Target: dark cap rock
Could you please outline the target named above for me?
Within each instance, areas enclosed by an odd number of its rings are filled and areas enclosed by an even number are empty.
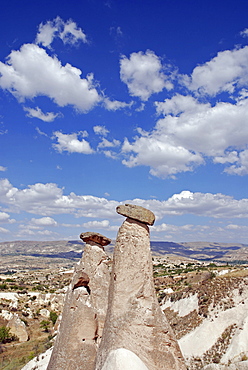
[[[149,225],[153,225],[155,221],[155,215],[149,210],[140,206],[129,204],[124,204],[126,205],[121,205],[117,206],[116,211],[117,213],[122,215],[139,221]]]
[[[86,233],[81,233],[80,237],[83,241],[87,243],[87,242],[91,241],[101,245],[101,246],[105,246],[111,243],[111,239],[108,238],[99,233],[93,232],[84,232]]]

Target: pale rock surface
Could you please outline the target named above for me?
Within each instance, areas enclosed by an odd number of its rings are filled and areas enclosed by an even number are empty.
[[[42,317],[49,318],[50,314],[50,311],[47,309],[44,308],[39,311],[39,312]]]
[[[96,354],[98,342],[101,336],[107,309],[108,292],[110,277],[108,266],[108,258],[101,245],[91,240],[89,240],[85,246],[82,258],[78,265],[76,265],[71,284],[69,286],[65,300],[63,313],[61,322],[51,358],[47,370],[93,370]]]
[[[29,337],[28,334],[25,323],[21,320],[17,314],[13,314],[13,315],[8,322],[7,327],[11,329],[10,330],[11,334],[15,335],[19,338],[19,342],[23,342],[27,341]]]
[[[37,356],[28,362],[21,370],[46,370],[50,359],[53,348],[54,347],[51,347],[45,352]]]
[[[116,212],[122,215],[133,219],[144,223],[149,225],[153,225],[155,221],[155,215],[149,210],[140,206],[130,204],[126,204],[124,205],[120,205],[116,208]]]
[[[202,370],[248,370],[248,361],[240,361],[242,362],[237,362],[233,364],[228,365],[220,364],[210,364],[203,367]]]
[[[177,301],[173,301],[173,303],[170,299],[164,300],[166,301],[162,304],[161,309],[164,310],[169,307],[171,309],[175,312],[177,312],[180,317],[186,316],[187,315],[191,312],[195,310],[198,312],[199,308],[198,301],[198,295],[196,294],[192,295],[192,293],[189,297],[183,298]]]
[[[102,369],[103,370],[149,370],[136,354],[124,348],[118,348],[118,349],[110,351],[110,352],[106,360]]]
[[[4,319],[8,321],[14,317],[14,314],[11,312],[7,310],[3,310],[0,312],[0,316]]]
[[[149,228],[146,224],[127,217],[119,230],[114,251],[114,257],[109,294],[109,302],[106,320],[101,343],[98,352],[96,366],[96,370],[102,370],[105,363],[111,352],[121,348],[131,351],[140,359],[149,370],[186,370],[183,358],[177,342],[173,333],[158,303],[155,293],[153,278],[153,270],[150,246]]]
[[[221,361],[227,363],[229,360],[233,362],[233,358],[242,352],[248,353],[248,344],[246,332],[244,329],[248,329],[247,320],[247,316],[248,298],[243,300],[243,304],[241,303],[236,306],[226,310],[215,311],[212,315],[207,318],[197,327],[194,330],[187,334],[178,341],[185,358],[200,357],[214,345],[227,327],[234,324],[243,329],[236,332],[232,339],[226,352]]]

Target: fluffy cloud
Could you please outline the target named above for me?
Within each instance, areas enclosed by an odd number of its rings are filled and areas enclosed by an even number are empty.
[[[96,125],[98,126],[94,126],[93,129],[94,133],[98,135],[105,136],[109,133],[109,129],[108,131],[105,126]]]
[[[0,171],[4,171],[3,172],[7,170],[7,168],[3,166],[0,166]]]
[[[0,87],[9,91],[18,99],[22,101],[33,98],[40,95],[47,96],[60,106],[64,106],[71,105],[78,110],[82,112],[86,112],[93,108],[101,99],[93,83],[93,74],[88,74],[85,79],[80,77],[82,73],[80,69],[74,67],[68,63],[64,67],[56,57],[49,56],[43,48],[33,44],[24,44],[19,51],[12,51],[9,56],[5,64],[0,61]]]
[[[97,229],[95,228],[104,229],[109,228],[110,224],[111,223],[107,220],[98,221],[94,220],[95,221],[90,221],[82,224],[83,227],[86,228],[92,228]]]
[[[119,202],[96,197],[88,195],[77,195],[73,192],[68,195],[63,195],[63,190],[53,183],[41,184],[43,183],[38,183],[31,185],[24,189],[19,189],[15,187],[6,179],[0,179],[0,202],[7,205],[12,211],[17,212],[25,211],[29,213],[40,215],[46,217],[55,214],[73,214],[77,217],[85,217],[94,218],[98,217],[106,219],[106,217],[115,218],[116,214],[115,209]]]
[[[29,113],[27,113],[27,116],[31,118],[37,118],[45,122],[53,122],[59,115],[52,112],[44,113],[43,113],[39,107],[33,108],[24,107],[24,110]]]
[[[226,50],[218,53],[217,56],[208,62],[200,66],[198,66],[194,69],[190,79],[188,81],[187,85],[190,90],[198,91],[201,94],[215,95],[224,91],[231,93],[238,87],[247,86],[248,82],[248,45],[242,48],[231,50]]]
[[[44,46],[49,48],[55,37],[60,38],[65,44],[69,44],[73,45],[81,41],[85,43],[87,42],[86,36],[82,29],[77,26],[76,23],[71,20],[64,22],[58,15],[53,21],[48,21],[44,24],[42,23],[40,24],[36,39],[36,43]]]
[[[99,143],[98,148],[114,147],[116,147],[120,145],[121,143],[120,141],[115,139],[112,141],[106,140],[108,139],[103,138],[101,142]]]
[[[0,223],[14,223],[15,221],[14,219],[10,219],[10,215],[5,212],[0,212]]]
[[[38,219],[32,218],[30,222],[35,225],[42,226],[57,226],[57,223],[53,218],[49,217],[43,217]]]
[[[209,157],[213,159],[214,163],[221,163],[227,165],[232,164],[232,166],[226,168],[225,171],[231,174],[235,174],[242,175],[248,173],[247,156],[248,128],[247,124],[248,116],[248,98],[240,99],[234,103],[220,102],[213,106],[208,103],[200,103],[195,97],[176,94],[175,96],[162,102],[155,102],[157,113],[165,116],[157,121],[155,128],[150,132],[138,130],[140,136],[136,136],[133,143],[126,139],[122,147],[122,152],[126,157],[122,162],[127,166],[132,167],[140,165],[145,165],[151,167],[150,174],[162,177],[172,177],[181,172],[192,171],[195,167],[204,163],[204,157]]]
[[[115,211],[116,206],[121,202],[87,195],[77,195],[73,192],[67,195],[63,194],[63,189],[59,188],[56,184],[50,183],[45,184],[39,183],[31,185],[24,189],[19,189],[15,187],[5,178],[0,181],[0,202],[8,206],[10,210],[15,212],[24,211],[43,216],[42,218],[32,220],[32,225],[41,226],[45,224],[54,225],[56,221],[47,216],[54,214],[73,214],[77,217],[101,218],[105,219],[118,217]],[[153,211],[158,219],[162,219],[165,215],[177,215],[190,214],[208,217],[221,218],[248,218],[248,199],[235,200],[233,197],[222,194],[217,194],[184,191],[175,195],[164,201],[153,199],[146,200],[140,199],[126,200],[121,203],[130,203],[140,205]]]
[[[163,68],[160,58],[153,52],[147,49],[146,53],[140,52],[131,54],[129,60],[126,56],[122,56],[120,63],[120,77],[123,82],[127,84],[130,94],[133,96],[139,97],[142,101],[147,101],[152,94],[161,92],[165,88],[170,91],[173,87],[172,83],[167,79],[166,75],[162,72]]]
[[[58,143],[53,145],[53,146],[57,151],[61,153],[65,151],[72,153],[91,154],[95,151],[90,147],[90,144],[84,139],[79,140],[78,137],[83,135],[81,135],[81,133],[64,134],[58,131],[57,131],[53,133],[55,138],[57,139]]]
[[[173,196],[164,201],[159,201],[154,199],[150,200],[134,199],[125,202],[136,204],[152,210],[155,214],[157,219],[161,219],[167,215],[173,215],[178,216],[188,214],[192,214],[198,216],[218,218],[248,218],[248,199],[246,198],[240,200],[236,200],[232,197],[220,193],[216,194],[198,192],[194,193],[187,190]]]

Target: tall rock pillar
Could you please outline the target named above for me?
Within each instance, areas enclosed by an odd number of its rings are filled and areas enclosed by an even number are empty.
[[[79,263],[75,268],[71,283],[68,289],[65,299],[61,323],[52,354],[47,370],[94,370],[94,365],[98,344],[101,337],[107,309],[109,283],[110,279],[110,275],[108,267],[108,258],[104,250],[104,246],[109,244],[111,240],[97,233],[88,232],[80,235],[81,239],[86,242],[83,255]]]
[[[156,297],[153,280],[153,269],[150,248],[150,239],[148,226],[154,223],[155,217],[153,213],[142,207],[127,204],[117,207],[117,212],[127,217],[120,228],[118,234],[115,247],[109,294],[109,302],[103,335],[97,355],[96,370],[123,370],[128,369],[137,370],[186,370],[182,354],[174,335],[164,315],[161,310]]]

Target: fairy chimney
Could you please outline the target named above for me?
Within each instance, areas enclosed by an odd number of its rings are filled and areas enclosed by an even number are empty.
[[[69,370],[73,369],[88,370],[94,370],[94,366],[98,344],[101,337],[107,309],[110,275],[108,267],[108,258],[103,248],[112,241],[100,234],[88,232],[80,235],[81,239],[86,242],[83,255],[79,263],[75,268],[71,283],[66,294],[61,322],[50,361],[46,370]]]
[[[155,219],[154,214],[150,211],[141,207],[127,204],[117,207],[117,212],[127,217],[119,230],[115,246],[111,276],[108,309],[103,334],[96,360],[96,370],[123,369],[176,370],[186,370],[183,357],[174,335],[158,303],[155,293],[153,278],[153,270],[150,246],[149,225],[153,224]]]

